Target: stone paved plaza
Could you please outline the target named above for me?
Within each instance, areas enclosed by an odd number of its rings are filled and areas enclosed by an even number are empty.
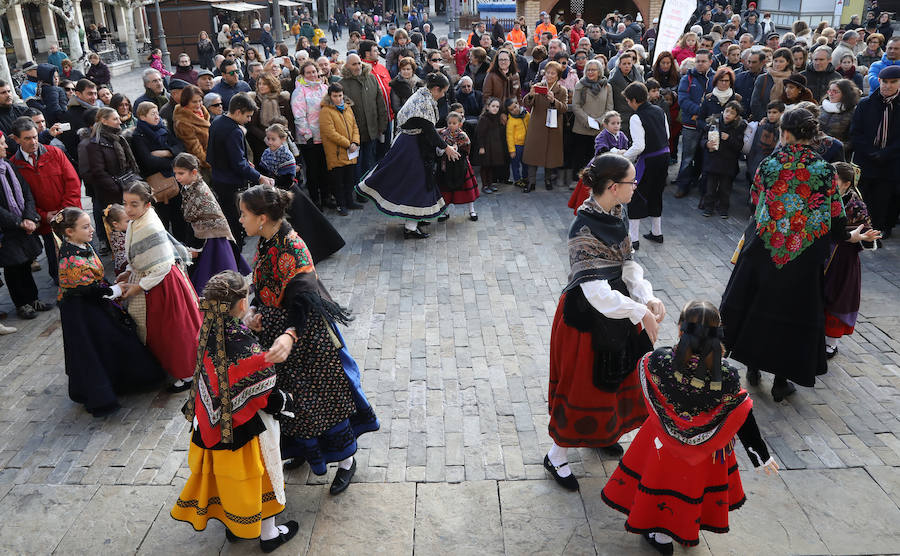
[[[351,350],[363,369],[363,385],[381,420],[381,430],[361,438],[355,483],[338,498],[326,493],[335,468],[325,477],[310,475],[307,466],[288,473],[288,518],[300,520],[302,533],[280,552],[294,554],[422,553],[551,554],[626,554],[647,552],[643,540],[623,530],[624,517],[605,506],[598,495],[615,465],[588,448],[570,451],[575,473],[582,478],[580,495],[565,492],[550,480],[540,464],[548,446],[546,400],[550,323],[568,271],[564,237],[573,213],[565,207],[569,191],[522,193],[510,187],[476,202],[481,220],[473,224],[459,211],[448,223],[431,225],[432,239],[404,242],[400,222],[382,216],[371,206],[349,218],[332,218],[349,245],[317,268],[323,281],[338,300],[353,309],[356,319],[344,332]],[[48,554],[240,554],[259,551],[256,542],[227,545],[220,523],[199,534],[167,515],[187,475],[188,424],[180,413],[185,394],[152,393],[122,399],[124,408],[111,417],[95,420],[68,399],[58,314],[54,309],[33,321],[7,320],[21,329],[0,342],[0,552]],[[881,251],[863,253],[863,299],[859,326],[814,389],[801,388],[791,399],[776,405],[768,394],[770,375],[754,393],[757,421],[784,472],[772,477],[753,472],[739,449],[748,503],[733,515],[730,535],[705,534],[693,554],[863,554],[900,552],[900,390],[898,249],[893,242]],[[673,342],[678,308],[692,297],[718,301],[732,267],[728,261],[748,215],[745,208],[729,221],[702,218],[694,208],[696,197],[677,200],[666,194],[665,245],[645,244],[637,256],[669,311],[659,345]],[[47,299],[53,294],[44,269],[35,274]],[[12,310],[4,289],[0,309]]]
[[[550,324],[569,269],[564,238],[573,213],[565,206],[569,191],[521,193],[510,187],[478,201],[479,222],[470,222],[460,209],[448,223],[431,225],[432,239],[404,242],[400,222],[378,214],[371,205],[347,219],[329,215],[349,244],[317,269],[333,296],[354,311],[355,321],[343,332],[363,371],[362,384],[381,421],[381,431],[361,437],[354,485],[336,498],[326,492],[335,470],[318,479],[305,467],[286,473],[288,506],[281,519],[298,519],[301,533],[276,554],[651,554],[639,536],[624,532],[624,517],[601,502],[599,493],[616,464],[587,449],[570,451],[573,470],[581,478],[581,493],[566,493],[551,481],[540,463],[548,447],[546,398]],[[0,340],[0,554],[257,554],[258,542],[228,544],[218,521],[201,533],[167,515],[188,475],[189,426],[179,411],[186,394],[153,393],[123,398],[123,410],[97,421],[68,399],[58,312],[53,310],[32,321],[6,320],[21,330]],[[772,478],[752,471],[742,449],[738,450],[748,502],[731,516],[731,534],[704,534],[692,554],[900,554],[900,250],[894,240],[881,251],[863,253],[862,309],[856,334],[841,341],[840,352],[816,386],[776,405],[769,395],[770,375],[752,391],[757,421],[783,472]],[[665,197],[665,245],[644,244],[637,257],[669,312],[658,345],[673,343],[678,309],[688,299],[703,298],[718,303],[731,270],[729,259],[748,217],[738,192],[747,185],[737,182],[731,220],[703,219],[695,209],[697,197],[674,200],[669,187]],[[116,88],[134,98],[141,93],[138,70],[115,80]],[[46,301],[56,296],[44,267],[35,276]],[[0,310],[14,312],[5,288],[0,289]]]

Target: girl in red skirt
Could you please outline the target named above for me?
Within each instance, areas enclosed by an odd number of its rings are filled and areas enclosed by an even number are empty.
[[[176,381],[169,389],[170,393],[189,390],[197,355],[198,334],[202,321],[195,292],[183,268],[191,260],[187,250],[168,233],[151,205],[152,191],[147,183],[137,180],[123,194],[124,207],[129,220],[125,245],[128,263],[125,271],[116,278],[123,292],[122,299],[127,301],[127,309],[137,323],[138,335],[164,368]]]
[[[455,161],[442,159],[438,162],[437,179],[443,199],[447,205],[468,205],[470,220],[477,221],[478,217],[473,203],[479,196],[476,178],[469,159],[471,144],[469,137],[462,128],[465,117],[455,112],[449,112],[446,118],[448,127],[438,130],[438,134],[448,145],[455,146],[461,157]],[[443,222],[450,218],[450,207],[437,220]]]
[[[652,346],[665,313],[664,305],[654,296],[651,284],[643,278],[643,268],[633,260],[633,251],[628,232],[627,204],[634,193],[635,169],[627,159],[617,154],[601,154],[582,173],[581,180],[591,188],[592,194],[580,207],[569,231],[568,246],[571,271],[568,284],[559,301],[551,332],[549,391],[548,397],[550,417],[549,433],[554,443],[544,460],[544,466],[560,485],[570,490],[578,490],[578,483],[568,466],[568,447],[595,447],[619,457],[624,451],[617,442],[622,435],[641,426],[647,415],[636,371],[636,363]]]
[[[698,545],[700,529],[721,533],[728,533],[728,512],[740,507],[745,501],[734,450],[734,435],[739,437],[755,467],[764,466],[766,473],[777,472],[778,466],[770,456],[751,411],[752,403],[748,393],[741,387],[737,370],[723,360],[722,332],[718,310],[709,302],[691,301],[684,308],[679,319],[679,344],[674,348],[661,348],[644,356],[637,367],[646,407],[650,414],[601,493],[608,506],[627,514],[626,530],[642,535],[661,554],[673,554],[673,539],[686,547]]]

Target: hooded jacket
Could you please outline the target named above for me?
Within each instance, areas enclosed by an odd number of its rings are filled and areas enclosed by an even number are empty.
[[[389,121],[387,107],[377,79],[371,72],[369,64],[362,63],[360,75],[353,75],[349,67],[345,65],[342,70],[342,78],[341,83],[344,88],[345,98],[352,100],[355,108],[352,112],[356,120],[359,131],[360,140],[364,143],[377,139],[386,129]]]
[[[348,155],[348,149],[352,143],[360,144],[360,134],[353,108],[354,102],[345,96],[343,111],[339,110],[327,94],[322,100],[319,121],[322,143],[328,169],[356,164],[359,158],[351,160]]]
[[[44,107],[42,110],[47,120],[46,124],[49,127],[58,122],[63,114],[66,110],[68,102],[68,98],[65,92],[61,87],[53,85],[53,77],[58,72],[58,68],[52,64],[45,63],[38,65],[37,70],[38,77],[41,83],[39,88],[41,100]]]

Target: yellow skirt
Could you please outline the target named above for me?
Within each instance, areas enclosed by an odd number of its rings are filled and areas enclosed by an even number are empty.
[[[188,522],[197,530],[204,530],[209,519],[218,519],[235,535],[242,538],[251,539],[259,537],[262,520],[278,514],[284,510],[284,505],[278,503],[268,474],[264,465],[258,438],[254,438],[238,450],[210,450],[202,448],[192,442],[189,449],[189,465],[191,474],[170,514],[174,519]]]

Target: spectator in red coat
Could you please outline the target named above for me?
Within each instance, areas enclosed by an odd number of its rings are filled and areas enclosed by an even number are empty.
[[[570,33],[570,44],[572,45],[573,51],[576,46],[581,38],[585,37],[585,32],[583,28],[584,23],[582,19],[578,18],[580,19],[576,19],[572,26]]]
[[[81,207],[81,180],[63,151],[51,145],[44,145],[39,142],[37,126],[30,117],[22,117],[13,122],[12,131],[20,148],[10,161],[31,189],[40,221],[37,231],[42,237],[47,258],[49,274],[58,286],[58,269],[55,244],[49,223],[58,212],[67,207]]]

